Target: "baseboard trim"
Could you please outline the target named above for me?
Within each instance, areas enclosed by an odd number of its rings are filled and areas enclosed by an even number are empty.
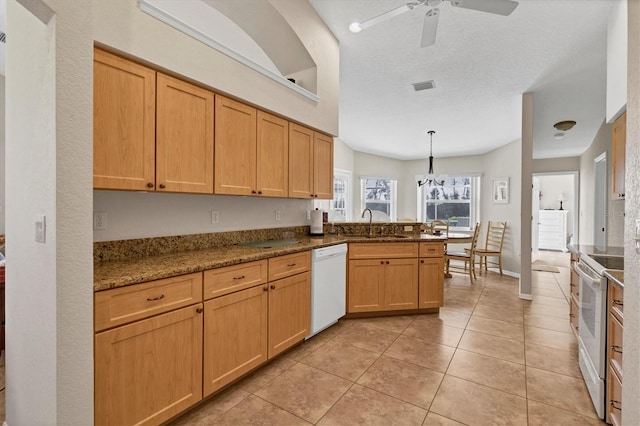
[[[511,271],[503,270],[503,275],[506,275],[515,278],[520,278],[520,273],[513,272]],[[498,268],[494,268],[490,267],[488,270],[499,274],[500,272]]]
[[[520,299],[532,301],[533,300],[533,296],[531,294],[527,294],[519,293],[519,297]]]

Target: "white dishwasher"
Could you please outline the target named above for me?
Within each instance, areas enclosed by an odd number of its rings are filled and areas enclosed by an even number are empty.
[[[311,289],[311,333],[305,338],[309,338],[335,323],[346,313],[346,265],[347,243],[312,250]]]

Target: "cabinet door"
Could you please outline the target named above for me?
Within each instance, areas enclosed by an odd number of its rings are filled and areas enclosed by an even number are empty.
[[[296,198],[313,198],[314,162],[313,156],[314,152],[314,132],[307,128],[290,122],[289,127],[289,197]]]
[[[202,305],[199,304],[99,333],[95,337],[95,423],[102,425],[157,425],[169,419],[202,399]]]
[[[612,152],[613,160],[612,171],[613,175],[612,190],[612,199],[624,199],[625,187],[625,156],[626,134],[626,111],[613,123],[613,135]]]
[[[307,272],[269,283],[269,328],[268,339],[269,343],[268,356],[271,358],[304,339],[310,333],[310,310],[311,300],[310,273]]]
[[[204,89],[166,75],[158,73],[157,80],[157,125],[156,148],[156,182],[158,191],[202,193],[213,193],[213,144],[214,94]]]
[[[257,194],[256,187],[256,109],[244,104],[218,95],[216,101],[215,158],[215,194],[249,195]]]
[[[384,276],[384,310],[393,310],[414,309],[418,308],[418,258],[412,259],[392,259],[385,261]]]
[[[205,397],[261,364],[267,360],[267,340],[268,288],[265,284],[205,302],[204,327],[204,379],[203,392]]]
[[[444,258],[421,258],[419,266],[419,308],[438,308],[443,306],[443,296]]]
[[[156,71],[94,48],[94,91],[93,118],[94,188],[105,189],[140,190],[153,190],[155,183],[155,119]]]
[[[289,179],[288,167],[289,122],[285,120],[263,112],[258,110],[257,117],[257,183],[256,188],[259,195],[273,197],[288,197],[288,177]]]
[[[314,198],[329,199],[333,199],[333,139],[320,133],[314,132],[314,193]]]
[[[349,260],[348,264],[348,288],[347,292],[348,300],[348,312],[351,313],[377,311],[383,310],[384,296],[384,260]]]

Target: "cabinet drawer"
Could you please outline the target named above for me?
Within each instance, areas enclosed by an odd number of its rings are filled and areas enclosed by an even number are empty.
[[[423,242],[419,244],[419,257],[440,257],[444,256],[444,244],[439,242]]]
[[[306,251],[304,252],[298,253],[276,257],[268,260],[268,280],[271,281],[283,278],[310,270],[310,251]]]
[[[623,333],[623,326],[614,315],[609,315],[609,330],[608,328],[609,338],[608,353],[611,366],[622,379],[622,373]]]
[[[418,257],[418,243],[353,243],[349,245],[349,259],[386,258],[384,259],[397,258]]]
[[[617,426],[622,425],[621,419],[622,417],[622,384],[613,369],[609,368],[608,373],[606,407],[608,420],[612,425]]]
[[[202,301],[202,273],[198,272],[149,282],[95,293],[94,298],[95,320],[95,332],[172,310]]]
[[[610,312],[617,316],[619,321],[623,324],[623,311],[624,289],[616,284],[611,284],[613,285],[609,285],[609,308]]]
[[[268,275],[267,270],[267,260],[261,260],[238,265],[204,271],[204,279],[203,296],[205,300],[249,288],[267,282]]]

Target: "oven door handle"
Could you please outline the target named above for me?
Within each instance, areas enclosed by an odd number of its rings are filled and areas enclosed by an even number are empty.
[[[589,283],[589,287],[600,287],[601,283],[601,277],[593,274],[588,267],[585,267],[583,263],[579,262],[574,262],[573,266],[574,270],[580,277],[582,279]]]

